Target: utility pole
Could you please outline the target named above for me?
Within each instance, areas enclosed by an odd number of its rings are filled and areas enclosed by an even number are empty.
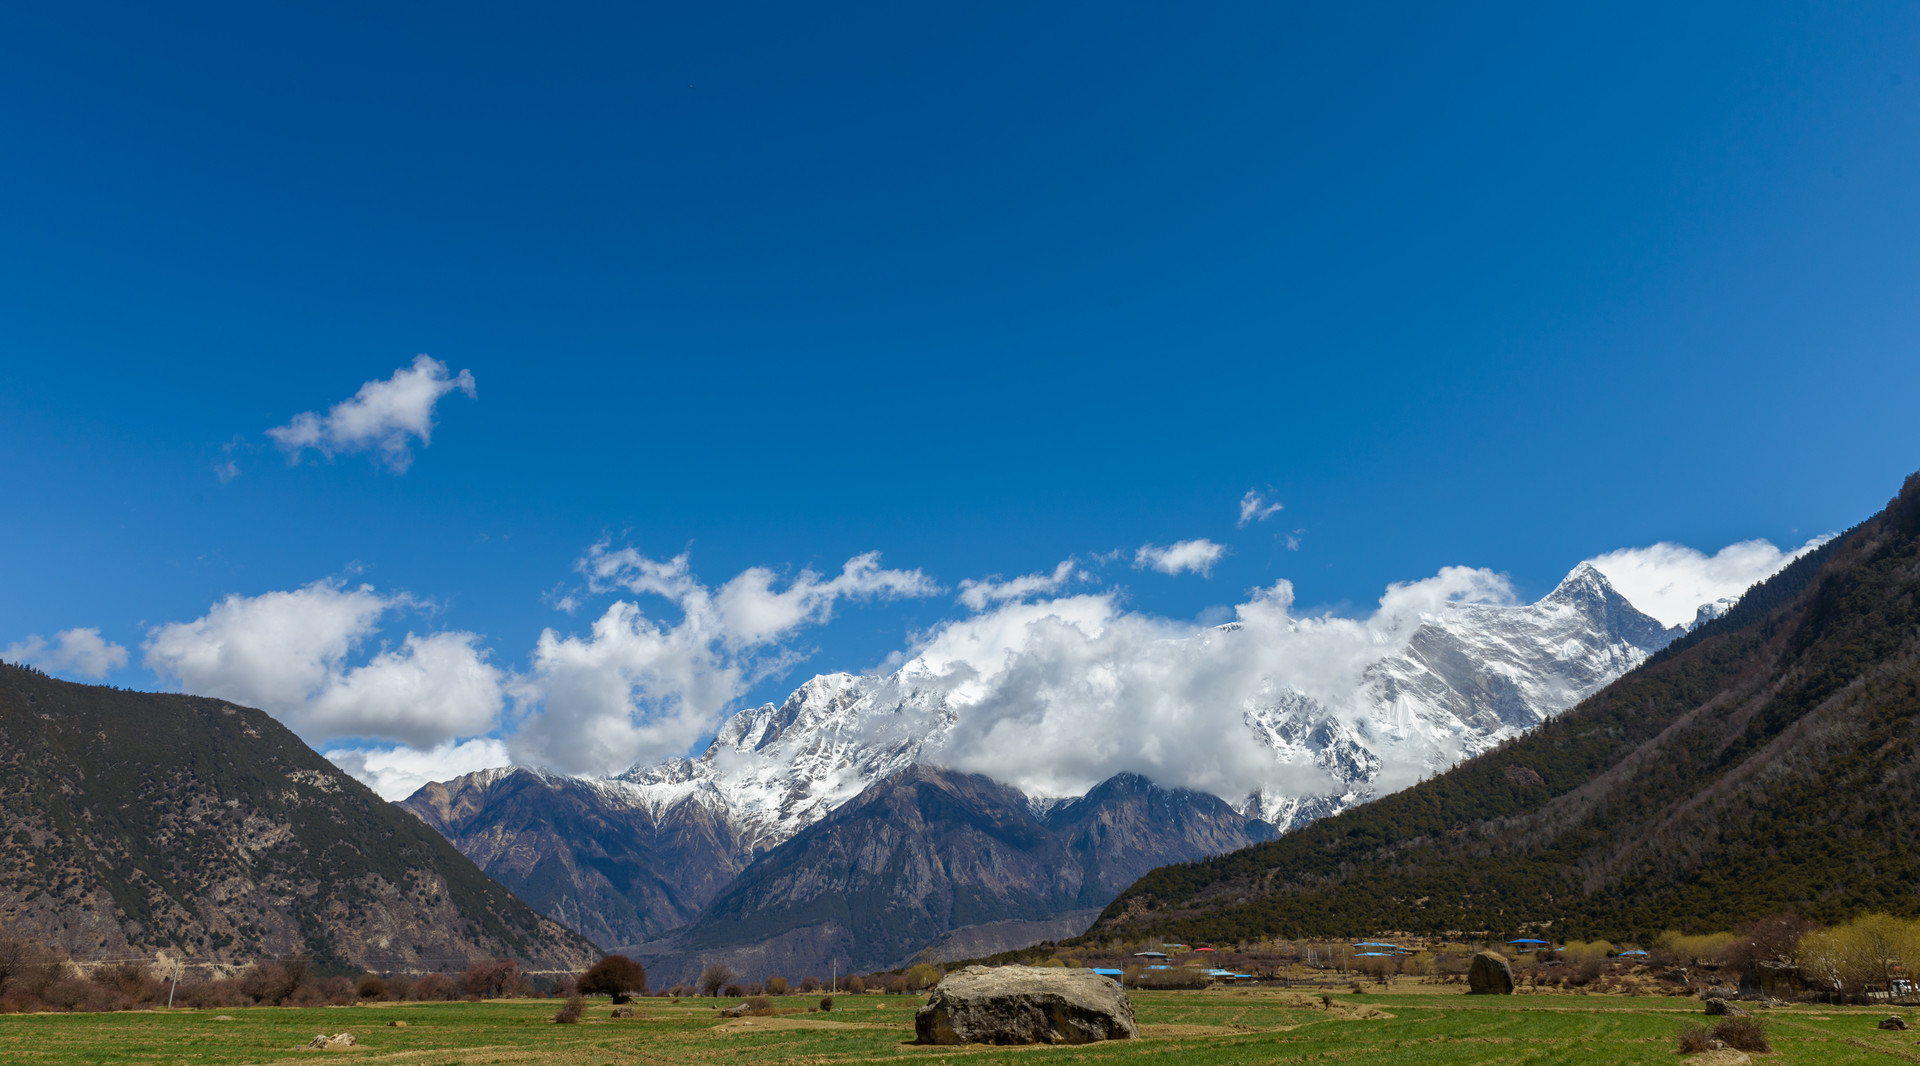
[[[830,981],[830,994],[837,991],[837,957],[832,960],[832,967]]]
[[[181,970],[181,964],[180,960],[176,959],[175,972],[172,977],[169,990],[168,1009],[172,1008]]]

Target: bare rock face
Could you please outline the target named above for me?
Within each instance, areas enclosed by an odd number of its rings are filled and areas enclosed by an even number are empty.
[[[1510,964],[1503,955],[1492,951],[1482,951],[1474,956],[1468,973],[1469,994],[1512,994],[1514,985]]]
[[[1129,998],[1117,982],[1086,969],[971,966],[943,978],[916,1016],[916,1032],[920,1044],[1077,1044],[1139,1037]]]

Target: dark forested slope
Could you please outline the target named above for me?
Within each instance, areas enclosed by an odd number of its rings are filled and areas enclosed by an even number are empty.
[[[482,957],[515,956],[535,969],[580,967],[596,953],[579,936],[536,914],[425,825],[337,769],[266,714],[208,698],[123,691],[59,681],[20,667],[0,665],[0,920],[53,940],[82,958],[167,953],[192,959],[238,962],[299,951],[338,962],[384,969],[434,969]]]
[[[1579,706],[1506,745],[1413,788],[1231,855],[1152,871],[1110,904],[1088,937],[1150,933],[1185,939],[1513,930],[1546,926],[1565,936],[1642,936],[1663,928],[1720,928],[1786,908],[1827,920],[1867,908],[1920,915],[1920,475],[1913,476],[1887,510],[1752,590],[1730,614],[1690,634]]]

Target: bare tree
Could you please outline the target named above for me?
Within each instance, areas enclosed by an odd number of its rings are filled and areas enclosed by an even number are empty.
[[[724,963],[714,962],[706,965],[699,975],[697,986],[703,995],[717,996],[723,988],[735,981],[736,973]]]

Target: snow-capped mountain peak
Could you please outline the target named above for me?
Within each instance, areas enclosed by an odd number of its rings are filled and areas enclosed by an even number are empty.
[[[1269,753],[1272,773],[1252,795],[1223,797],[1251,814],[1283,826],[1299,825],[1434,773],[1574,704],[1679,635],[1631,606],[1598,569],[1582,563],[1545,597],[1532,604],[1449,603],[1397,626],[1349,690],[1310,696],[1272,675],[1241,715],[1250,741]],[[887,675],[822,674],[803,683],[784,702],[743,710],[727,720],[701,756],[632,769],[602,783],[610,797],[653,808],[690,799],[719,809],[757,849],[771,847],[823,817],[878,779],[922,762],[942,763],[955,726],[980,707],[991,684],[975,672],[958,681],[917,661]],[[1237,622],[1185,637],[1199,650],[1213,642],[1251,639]],[[1068,797],[1034,794],[1042,804]]]

